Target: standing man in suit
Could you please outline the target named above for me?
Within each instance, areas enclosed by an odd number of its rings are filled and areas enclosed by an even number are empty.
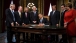
[[[61,15],[60,26],[63,26],[64,28],[64,17],[65,13],[67,10],[65,8],[65,4],[62,4],[61,7]],[[66,34],[62,34],[62,40],[61,38],[60,43],[68,43],[67,41],[67,37]]]
[[[22,15],[22,25],[25,26],[29,24],[30,24],[30,15],[29,10],[26,6],[24,9],[24,11]],[[26,35],[25,40],[28,41],[28,33],[24,34]]]
[[[65,4],[62,4],[61,7],[61,15],[60,26],[64,26],[64,15],[66,11],[65,6]]]
[[[26,25],[30,23],[30,15],[29,10],[26,6],[24,9],[24,11],[22,15],[22,25]]]
[[[56,27],[57,26],[58,28],[59,24],[60,16],[60,12],[56,10],[56,5],[53,5],[52,8],[52,12],[50,12],[50,17],[49,18],[50,24],[51,26],[55,26]],[[53,42],[54,41],[58,42],[58,35],[51,35],[51,41]]]
[[[59,24],[60,16],[60,12],[56,10],[56,5],[53,5],[52,8],[52,12],[50,12],[50,17],[49,18],[51,27],[52,26],[58,26]]]
[[[39,17],[38,19],[38,14],[36,6],[34,6],[33,5],[32,10],[30,13],[30,20],[31,24],[38,24],[38,21]],[[38,37],[37,34],[31,33],[31,40],[32,42]],[[35,37],[35,38],[34,39],[34,37]]]
[[[22,25],[22,10],[23,10],[22,6],[19,6],[18,9],[19,10],[15,12],[16,16],[16,25]]]
[[[8,43],[12,43],[13,33],[11,29],[13,29],[10,27],[15,26],[15,15],[14,11],[15,7],[15,4],[10,4],[10,8],[8,10],[7,8],[5,12],[6,16],[6,20],[7,32],[7,39]]]
[[[23,8],[24,7],[20,6],[18,7],[18,11],[15,12],[16,16],[16,24],[17,26],[21,26],[22,24],[22,14]],[[23,41],[25,41],[25,33],[21,33],[23,34]],[[21,32],[19,32],[18,36],[19,38],[19,42],[20,40],[20,36]]]
[[[32,8],[33,11],[30,13],[31,24],[38,24],[38,14],[37,9],[34,5]]]

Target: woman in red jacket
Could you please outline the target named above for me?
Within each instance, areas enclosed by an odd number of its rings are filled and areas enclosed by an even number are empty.
[[[76,36],[76,33],[75,22],[76,11],[73,9],[72,10],[72,5],[73,4],[70,3],[66,4],[67,12],[65,13],[64,20],[64,26],[66,29],[68,37],[70,42],[68,43],[72,43],[74,41],[71,40],[73,36]]]
[[[75,22],[75,29],[76,31],[76,0],[73,2],[74,11],[73,14],[74,14]],[[76,32],[75,32],[75,33],[76,33]]]
[[[74,7],[73,15],[74,13],[75,21],[75,34],[76,32],[76,9]],[[76,38],[76,33],[75,36]]]

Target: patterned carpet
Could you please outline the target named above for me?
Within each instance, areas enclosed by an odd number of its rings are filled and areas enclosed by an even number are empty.
[[[5,31],[4,33],[0,33],[0,43],[7,43],[7,35]]]
[[[0,33],[0,43],[7,43],[7,32],[3,32],[5,33]],[[72,43],[76,43],[76,38],[74,38],[74,42]]]

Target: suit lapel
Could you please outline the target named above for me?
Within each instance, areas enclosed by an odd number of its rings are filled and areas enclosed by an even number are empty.
[[[56,12],[55,10],[54,14],[52,10],[52,16],[51,14],[52,18],[55,14]]]
[[[65,14],[66,10],[63,12],[61,12],[61,16],[63,16]]]
[[[17,12],[19,17],[20,17],[19,12]]]
[[[13,19],[13,15],[10,9],[9,10],[10,14]]]
[[[27,13],[27,18],[28,16],[28,11]]]
[[[32,12],[32,17],[34,17],[34,12]]]
[[[21,15],[19,14],[19,12],[17,12],[20,19],[22,17],[22,12]],[[21,17],[20,16],[21,16]]]
[[[53,12],[53,10],[50,14],[51,17]]]
[[[55,15],[56,11],[52,14]]]
[[[64,12],[61,12],[61,16],[63,16]]]

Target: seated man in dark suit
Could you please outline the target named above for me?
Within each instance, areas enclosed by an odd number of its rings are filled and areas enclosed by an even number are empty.
[[[49,23],[46,17],[45,19],[41,13],[37,16],[39,16],[39,19],[38,23],[39,21],[39,26],[49,25]]]
[[[45,19],[41,13],[39,13],[38,16],[39,17],[38,24],[39,22],[38,26],[50,25],[49,24],[49,23],[46,17]],[[37,40],[35,41],[41,42],[41,35],[40,34],[36,34],[35,38]]]

